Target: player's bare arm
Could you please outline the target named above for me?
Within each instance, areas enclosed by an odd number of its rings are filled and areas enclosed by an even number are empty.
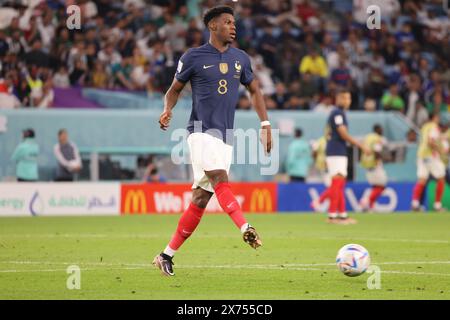
[[[262,93],[260,89],[258,80],[254,79],[247,87],[251,95],[252,102],[255,109],[261,122],[268,121],[268,117],[266,108]],[[261,137],[261,141],[264,146],[266,154],[270,153],[272,148],[271,125],[263,125],[262,128]]]
[[[185,85],[186,84],[176,79],[174,79],[170,87],[166,93],[164,99],[164,109],[159,119],[160,128],[166,131],[169,126],[170,121],[172,117],[172,110],[176,104],[178,100],[179,96]]]
[[[355,139],[349,134],[346,126],[342,125],[340,125],[337,129],[338,132],[342,139],[343,139],[353,145],[361,149],[364,153],[369,154],[371,151],[364,145]]]

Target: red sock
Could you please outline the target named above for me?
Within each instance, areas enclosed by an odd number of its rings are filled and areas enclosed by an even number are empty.
[[[435,202],[439,202],[440,203],[441,201],[445,186],[445,182],[444,179],[439,179],[441,180],[438,180],[436,189]]]
[[[338,210],[339,200],[340,196],[339,194],[339,190],[340,178],[335,178],[335,176],[332,180],[331,186],[329,188],[330,192],[329,196],[330,200],[329,211],[328,209],[329,214],[336,214]]]
[[[371,191],[371,193],[369,197],[369,207],[372,209],[377,199],[382,193],[385,188],[384,186],[374,186]]]
[[[321,193],[319,200],[318,200],[321,205],[325,200],[331,196],[331,187],[328,188],[326,188],[324,192]]]
[[[229,183],[225,182],[221,182],[215,186],[214,190],[215,190],[216,197],[219,203],[222,208],[230,217],[238,228],[241,229],[242,226],[247,223],[246,219],[244,217],[240,206],[232,192]]]
[[[178,249],[189,237],[193,233],[200,221],[205,210],[205,209],[198,207],[191,202],[189,206],[186,210],[181,217],[179,221],[177,229],[169,243],[169,247],[174,250],[178,250]]]
[[[339,195],[338,212],[341,213],[346,213],[346,207],[345,192],[345,188],[346,182],[345,178],[340,178],[339,185]]]
[[[420,202],[424,188],[425,188],[425,184],[418,182],[415,186],[413,192],[413,200],[415,200],[419,202],[420,204]]]

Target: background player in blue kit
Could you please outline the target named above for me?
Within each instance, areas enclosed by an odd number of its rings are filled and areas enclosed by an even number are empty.
[[[345,196],[344,192],[347,174],[348,159],[347,154],[347,142],[359,148],[365,153],[369,152],[367,148],[348,133],[348,124],[345,112],[351,105],[351,94],[348,90],[342,89],[336,93],[336,108],[333,109],[328,118],[328,132],[329,132],[326,149],[326,161],[328,172],[332,179],[331,185],[329,189],[330,199],[330,204],[328,212],[328,222],[346,224],[357,222],[349,218],[346,211]]]
[[[185,84],[190,81],[193,95],[192,111],[187,128],[189,132],[188,142],[194,175],[192,202],[180,218],[177,229],[169,243],[162,253],[156,256],[153,262],[164,275],[174,276],[172,258],[177,250],[194,231],[198,224],[211,197],[215,193],[219,204],[242,232],[244,241],[255,249],[263,244],[255,229],[248,224],[242,213],[240,206],[232,192],[228,183],[228,174],[232,158],[232,131],[234,124],[235,109],[238,99],[238,89],[240,84],[246,86],[252,97],[253,105],[261,121],[262,131],[261,137],[266,153],[270,152],[272,146],[271,135],[271,128],[262,94],[259,88],[258,80],[254,79],[248,55],[243,51],[230,46],[236,35],[236,29],[233,8],[226,6],[216,6],[207,11],[203,20],[210,33],[209,42],[197,48],[190,48],[180,59],[174,80],[164,98],[164,110],[159,119],[161,129],[166,130],[172,117],[172,111]]]

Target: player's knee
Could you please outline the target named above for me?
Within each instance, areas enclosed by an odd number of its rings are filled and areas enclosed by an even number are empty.
[[[213,188],[220,183],[227,182],[228,182],[228,176],[226,171],[224,170],[218,170],[214,172],[211,172],[207,175]]]
[[[195,189],[192,196],[192,203],[198,207],[203,209],[206,208],[207,205],[212,195],[212,193],[206,191],[201,189]]]

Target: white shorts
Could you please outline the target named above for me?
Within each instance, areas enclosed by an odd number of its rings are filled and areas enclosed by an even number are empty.
[[[326,159],[327,168],[329,176],[331,177],[335,176],[339,174],[345,177],[347,177],[347,172],[348,160],[347,156],[327,156]]]
[[[430,175],[430,174],[436,179],[440,179],[444,177],[445,177],[445,166],[441,159],[439,158],[430,157],[428,158],[418,158],[417,161],[417,175],[419,179],[428,179]]]
[[[191,189],[195,189],[198,187],[210,192],[215,192],[207,177],[204,171],[219,170],[225,170],[228,175],[232,159],[233,147],[224,143],[221,139],[216,138],[206,133],[197,132],[189,135],[187,139],[193,171],[194,178],[194,182]]]
[[[366,177],[370,185],[375,186],[385,186],[387,183],[387,177],[386,172],[382,164],[378,164],[375,168],[371,169],[367,169],[366,173]]]
[[[328,187],[331,185],[331,177],[328,172],[327,170],[319,171],[319,174],[325,186]]]

